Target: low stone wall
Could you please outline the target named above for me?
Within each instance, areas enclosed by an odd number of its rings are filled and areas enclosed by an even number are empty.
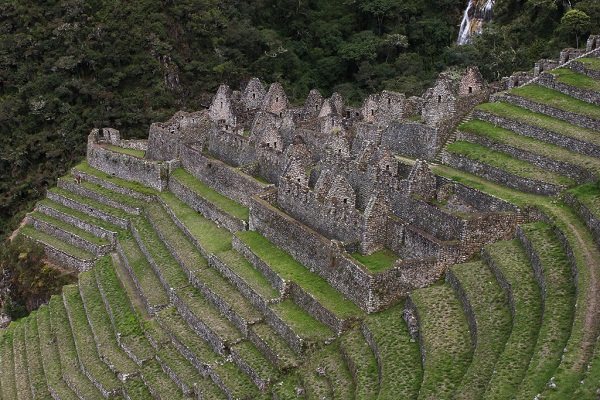
[[[454,188],[454,192],[458,197],[474,207],[481,212],[517,212],[518,208],[514,205],[506,201],[474,188],[462,184],[440,176],[436,176],[437,183],[438,187],[448,184],[452,184]]]
[[[109,197],[88,189],[73,182],[70,182],[63,179],[59,178],[57,185],[58,187],[79,195],[85,197],[89,198],[98,202],[115,208],[120,209],[130,214],[137,215],[141,212],[139,208],[135,208],[128,205],[120,202]]]
[[[92,269],[94,263],[94,259],[79,259],[61,250],[43,242],[42,242],[23,234],[23,235],[44,247],[46,259],[52,264],[63,266],[76,272],[84,272]]]
[[[475,347],[477,346],[477,320],[469,299],[460,281],[456,277],[450,268],[446,273],[445,278],[446,282],[454,289],[457,294],[463,310],[467,318],[470,330],[471,338]]]
[[[569,68],[575,72],[586,75],[594,79],[600,80],[600,71],[592,69],[586,68],[584,63],[580,61],[573,60],[569,65]]]
[[[598,178],[590,171],[578,165],[561,161],[523,150],[501,143],[492,140],[481,136],[465,132],[459,131],[457,135],[457,140],[462,140],[481,145],[496,151],[502,152],[545,169],[568,177],[576,180],[581,183],[593,182]]]
[[[486,262],[499,284],[502,289],[507,293],[509,302],[509,306],[512,318],[514,318],[516,310],[515,307],[515,300],[512,291],[511,283],[507,281],[499,267],[497,265],[494,259],[488,253],[484,247],[481,254],[482,259]]]
[[[277,366],[277,368],[282,369],[284,366],[280,358],[276,352],[263,340],[255,333],[252,327],[249,328],[247,337],[249,341],[253,343],[264,357],[273,365]]]
[[[573,113],[530,100],[526,98],[514,95],[506,92],[505,94],[492,98],[492,101],[503,101],[520,106],[534,112],[542,113],[568,122],[579,126],[597,131],[600,131],[600,120],[578,114]]]
[[[418,336],[422,365],[424,367],[426,364],[426,360],[427,354],[422,335],[421,325],[420,318],[418,310],[411,297],[409,296],[406,300],[405,305],[405,309],[403,312],[403,317],[406,315],[410,315],[414,317],[413,321],[410,321],[415,324],[416,332]],[[413,333],[412,335],[411,330],[411,325],[407,321],[407,325],[409,325],[409,333],[411,333],[411,337],[414,339]]]
[[[210,366],[202,360],[189,348],[181,342],[175,333],[171,329],[170,323],[163,321],[160,315],[157,315],[156,318],[161,327],[162,327],[169,337],[170,341],[173,345],[184,357],[187,360],[201,373],[203,377],[208,377],[210,369]]]
[[[262,377],[244,360],[242,356],[238,355],[236,351],[234,345],[230,350],[231,359],[244,373],[250,377],[253,382],[258,388],[259,390],[264,391],[269,387],[271,383],[269,377]]]
[[[162,309],[166,305],[151,305],[149,302],[147,297],[142,289],[140,284],[121,246],[119,241],[117,241],[115,246],[123,264],[127,270],[130,277],[137,291],[144,306],[149,314],[153,315]]]
[[[393,122],[383,131],[381,139],[381,145],[387,148],[394,153],[402,154],[410,157],[424,159],[430,159],[434,158],[437,148],[437,144],[442,140],[439,137],[439,132],[434,128],[418,122],[402,121],[404,122]]]
[[[86,214],[117,226],[124,229],[128,229],[129,225],[129,221],[126,219],[114,216],[110,214],[86,204],[84,204],[66,197],[52,192],[47,192],[47,198],[69,208],[82,212]]]
[[[546,292],[546,283],[543,271],[544,269],[536,249],[533,245],[530,239],[525,234],[520,226],[517,226],[515,233],[515,237],[519,240],[523,247],[528,259],[532,265],[537,282],[540,288],[542,301],[542,311],[545,312]]]
[[[72,215],[63,212],[42,204],[38,204],[37,209],[39,212],[62,221],[92,234],[97,237],[106,239],[113,244],[115,241],[117,232],[110,231],[90,223]]]
[[[199,149],[195,148],[193,144],[183,146],[181,154],[181,163],[184,169],[201,182],[220,193],[247,207],[250,205],[250,196],[260,193],[274,185],[264,184],[237,169],[230,166],[217,159],[206,155]]]
[[[366,342],[372,350],[374,354],[377,363],[378,369],[378,384],[381,388],[382,374],[382,365],[381,356],[374,336],[370,330],[364,320],[361,326],[361,330]]]
[[[473,160],[458,154],[451,153],[443,149],[441,154],[443,163],[452,167],[458,169],[480,176],[484,178],[521,191],[538,195],[551,196],[555,196],[567,187],[565,187],[539,181],[522,177],[516,175],[494,167],[490,165]]]
[[[79,170],[76,167],[72,169],[71,174],[74,176],[80,176],[84,180],[98,185],[117,193],[123,194],[128,196],[146,201],[151,201],[153,198],[153,196],[138,192],[138,191],[124,187],[106,180]]]
[[[559,81],[557,76],[550,73],[542,73],[536,83],[547,88],[559,91],[572,97],[596,105],[600,105],[600,92],[595,91],[582,88],[566,84]]]
[[[598,247],[600,247],[600,221],[599,216],[594,215],[588,207],[574,196],[570,194],[566,194],[564,197],[564,201],[569,205],[584,222],[590,230],[595,241]]]
[[[188,387],[186,383],[184,382],[183,378],[179,376],[176,372],[171,369],[168,364],[161,359],[159,355],[156,355],[156,359],[159,363],[163,371],[182,391],[185,396],[190,396],[193,392],[192,388]]]
[[[591,156],[598,157],[600,154],[600,146],[572,137],[561,134],[563,133],[551,131],[543,128],[533,126],[507,118],[497,116],[491,113],[479,110],[473,110],[473,119],[479,119],[503,128],[511,130],[521,135],[529,137],[569,149],[571,151]]]
[[[92,133],[88,136],[87,155],[87,161],[90,166],[111,175],[130,181],[138,182],[160,191],[167,189],[169,170],[169,164],[164,162],[156,162],[150,161],[125,154],[112,151],[104,148],[96,141],[94,133]]]
[[[282,297],[286,297],[289,292],[289,286],[290,282],[287,282],[276,273],[261,259],[257,256],[236,236],[233,236],[232,247],[246,258],[254,268],[258,270],[267,281],[279,292]]]
[[[169,189],[182,201],[207,218],[213,221],[231,232],[246,230],[247,226],[246,222],[235,217],[228,213],[184,185],[176,179],[172,177],[169,183]]]
[[[103,256],[112,250],[112,246],[110,244],[100,245],[89,241],[63,229],[36,218],[28,214],[27,218],[28,222],[37,229],[74,246],[84,250],[97,256]]]

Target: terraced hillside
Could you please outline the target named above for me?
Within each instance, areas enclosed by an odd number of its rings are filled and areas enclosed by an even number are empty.
[[[419,193],[412,198],[419,211],[402,232],[449,251],[418,255],[408,240],[393,250],[388,247],[365,256],[356,243],[322,239],[327,236],[308,228],[300,230],[316,240],[317,246],[298,250],[260,223],[267,213],[277,216],[277,226],[300,226],[299,218],[283,212],[284,203],[273,201],[277,190],[264,175],[228,165],[203,153],[209,169],[204,180],[186,163],[147,161],[140,150],[106,145],[102,154],[122,160],[156,174],[158,185],[125,179],[119,166],[108,163],[102,171],[82,162],[41,200],[20,233],[45,245],[49,259],[80,269],[79,281],[26,318],[9,325],[0,338],[0,388],[3,398],[93,399],[97,398],[310,399],[413,399],[596,398],[600,383],[600,186],[600,104],[600,91],[597,59],[584,58],[557,71],[544,72],[537,82],[492,96],[494,101],[477,106],[439,155],[443,163],[424,167],[420,161],[397,154],[398,171],[410,171],[410,176],[431,173],[439,194],[453,184],[454,190],[473,193],[504,211],[485,213],[462,204],[459,211],[451,204],[457,197],[440,196],[424,201]],[[465,232],[452,237],[427,219],[423,210],[468,224],[479,218],[509,218],[510,238],[496,237],[488,243],[476,242],[478,251],[461,260],[458,256],[436,284],[410,290],[409,295],[373,310],[356,295],[349,276],[321,270],[311,264],[332,247],[332,271],[341,258],[372,282],[389,278],[390,271],[414,279],[409,266],[420,260],[435,269],[452,248],[467,251]],[[225,171],[231,173],[256,196],[240,196],[240,190],[215,190]],[[366,221],[377,220],[376,209],[393,207],[375,196],[363,209]],[[90,161],[98,148],[88,147]]]

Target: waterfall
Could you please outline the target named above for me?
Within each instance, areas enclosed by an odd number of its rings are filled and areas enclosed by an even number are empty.
[[[464,12],[461,23],[457,42],[459,45],[471,43],[473,35],[477,34],[481,34],[483,25],[483,23],[491,20],[492,16],[492,8],[495,0],[470,0]]]

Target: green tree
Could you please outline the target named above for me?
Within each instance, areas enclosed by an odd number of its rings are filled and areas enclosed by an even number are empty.
[[[579,48],[579,39],[581,35],[588,33],[591,27],[590,22],[590,17],[584,12],[576,9],[572,9],[566,13],[561,19],[561,29],[566,33],[571,35],[575,35],[576,39],[576,47]]]

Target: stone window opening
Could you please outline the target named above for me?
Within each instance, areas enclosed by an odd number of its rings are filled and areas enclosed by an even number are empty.
[[[223,102],[220,102],[220,108],[223,108]]]
[[[372,108],[371,110],[371,116],[375,115],[374,114],[374,110]]]
[[[388,98],[388,105],[391,105],[391,99]]]
[[[256,94],[254,93],[252,93],[252,98],[255,99],[256,98]]]
[[[208,169],[212,168],[212,164],[210,163],[208,163],[207,166]]]
[[[338,154],[341,154],[341,149],[338,149]]]
[[[279,115],[280,119],[282,116],[282,112],[280,112]]]
[[[301,178],[297,178],[297,182],[300,183],[301,182]]]
[[[351,112],[349,111],[347,111],[347,118],[351,118]]]
[[[277,149],[277,142],[276,141],[272,144],[274,144],[274,148]]]
[[[515,87],[519,86],[519,82],[518,79],[515,79],[514,81],[514,85]]]
[[[279,97],[277,95],[276,97],[276,103],[280,102],[279,101]]]
[[[344,198],[343,201],[344,204],[347,204],[348,203],[348,199],[346,198]]]
[[[389,171],[390,170],[390,166],[388,165],[386,165],[386,171]]]
[[[438,103],[441,103],[442,97],[441,95],[438,95]]]
[[[472,93],[473,91],[473,89],[470,85],[468,88],[468,93]]]
[[[315,105],[315,110],[318,111],[318,105]]]

